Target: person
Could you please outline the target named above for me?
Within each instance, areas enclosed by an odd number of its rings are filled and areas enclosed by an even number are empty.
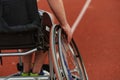
[[[26,24],[30,24],[29,27],[30,25],[35,26],[37,25],[38,27],[40,22],[39,16],[37,4],[37,0],[1,0],[3,4],[3,16],[2,16],[5,21],[6,21],[9,26],[14,26],[18,25],[27,26]],[[24,66],[23,65],[24,69],[23,67],[23,73],[20,75],[25,76],[38,76],[40,72],[44,61],[46,56],[47,56],[47,53],[41,50],[39,51],[37,51],[34,56],[35,58],[34,57],[35,61],[34,59],[34,65],[31,65],[32,61],[32,56],[33,54],[26,55],[22,57]],[[61,28],[63,28],[63,29],[67,35],[68,44],[71,41],[72,35],[70,26],[67,20],[64,8],[63,1],[61,0],[47,0],[48,3],[55,16],[60,24]],[[30,73],[30,71],[32,67],[32,71]]]
[[[67,21],[65,12],[63,2],[62,0],[47,0],[50,7],[56,17],[64,31],[66,32],[68,39],[67,37],[68,41],[69,43],[72,37],[70,25],[68,23],[68,21]],[[45,56],[46,58],[47,53],[44,53],[42,50],[41,52],[38,52],[34,53],[38,55],[35,55],[35,61],[34,65],[32,69],[32,74],[30,75],[37,76],[38,75],[44,62]],[[24,64],[24,71],[22,72],[28,73],[31,67],[31,63],[30,65],[31,61],[30,62],[31,58],[31,55],[27,56],[29,55],[25,56],[24,55],[23,61],[24,59],[24,63],[28,63],[29,64]]]

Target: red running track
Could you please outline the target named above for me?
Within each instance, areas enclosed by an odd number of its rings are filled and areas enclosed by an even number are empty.
[[[80,51],[84,61],[86,68],[88,74],[89,80],[120,80],[120,75],[119,77],[120,71],[120,48],[120,25],[120,0],[92,0],[92,1],[89,7],[82,20],[79,24],[73,36],[74,36],[74,38]],[[75,20],[85,1],[86,0],[64,0],[64,3],[67,15],[68,20],[71,26],[73,24]],[[2,67],[0,64],[0,76],[8,75],[17,71],[16,69],[17,57],[4,57],[3,59],[4,63]],[[47,4],[45,0],[41,0],[42,5],[38,5],[39,7],[39,8],[47,10],[51,12],[47,5]]]

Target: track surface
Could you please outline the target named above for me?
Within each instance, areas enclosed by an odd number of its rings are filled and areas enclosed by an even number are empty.
[[[120,48],[120,0],[92,0],[92,1],[89,7],[82,20],[79,24],[73,36],[74,36],[74,38],[80,51],[84,61],[86,68],[88,74],[89,80],[120,80],[120,75],[119,77],[120,71]],[[71,26],[73,24],[79,13],[85,1],[86,0],[64,0],[64,3],[67,15],[68,20]],[[16,63],[18,62],[17,57],[4,57],[3,60],[3,66],[0,65],[0,76],[3,76],[16,72]],[[39,7],[39,8],[47,10],[51,12],[47,5],[46,1],[44,0],[40,0],[42,1],[37,4],[43,3],[42,5],[38,5]]]

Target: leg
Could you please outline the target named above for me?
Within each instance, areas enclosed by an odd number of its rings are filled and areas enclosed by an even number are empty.
[[[33,68],[32,72],[35,73],[39,73],[46,58],[47,54],[47,52],[39,51],[35,53],[35,59]]]
[[[24,65],[24,67],[23,70],[24,68],[23,72],[25,73],[29,73],[29,72],[31,68],[32,58],[32,54],[28,54],[30,55],[26,55],[22,57]]]

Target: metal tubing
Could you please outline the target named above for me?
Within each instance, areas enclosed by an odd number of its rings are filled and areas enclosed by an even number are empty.
[[[26,52],[21,52],[9,53],[1,53],[0,56],[22,56],[30,54],[38,50],[36,49],[38,48],[35,48]]]

